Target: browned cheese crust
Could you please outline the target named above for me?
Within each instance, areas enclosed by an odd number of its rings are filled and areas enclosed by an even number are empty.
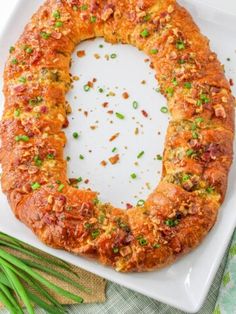
[[[228,172],[232,162],[234,130],[234,99],[220,63],[215,54],[210,51],[208,39],[202,35],[186,10],[173,0],[84,0],[47,0],[30,21],[16,45],[12,48],[5,70],[4,82],[5,108],[1,124],[1,134],[2,144],[0,156],[3,169],[2,180],[2,187],[17,218],[31,228],[43,242],[50,246],[66,250],[76,254],[94,257],[104,264],[109,265],[122,272],[139,271],[148,271],[168,265],[197,246],[213,226],[217,217],[218,210],[225,196]],[[145,52],[150,58],[163,95],[167,98],[171,119],[167,132],[163,162],[163,173],[161,181],[156,189],[148,198],[145,203],[125,211],[99,202],[96,193],[89,190],[79,190],[69,184],[63,152],[66,141],[62,128],[68,125],[65,95],[71,84],[69,72],[71,55],[74,49],[82,40],[103,36],[107,42],[130,44]]]

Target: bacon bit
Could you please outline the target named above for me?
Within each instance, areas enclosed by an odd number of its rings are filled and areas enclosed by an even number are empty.
[[[95,53],[94,56],[96,59],[100,59],[100,55],[97,53]]]
[[[107,111],[108,114],[113,114],[115,112],[112,110]]]
[[[109,141],[111,142],[115,140],[120,134],[119,132],[115,134],[110,137]]]
[[[31,58],[31,64],[35,64],[38,60],[39,61],[42,56],[42,52],[41,51],[37,51],[35,50],[32,55]]]
[[[93,78],[92,82],[93,80],[93,83],[97,82],[97,79],[95,78]]]
[[[119,154],[117,154],[109,158],[110,163],[113,165],[117,163],[120,159]]]
[[[15,87],[14,86],[14,91],[18,94],[20,94],[26,90],[26,86],[24,85],[19,85]]]
[[[148,113],[144,110],[141,111],[144,117],[147,118],[148,117]]]
[[[124,246],[126,247],[122,247],[120,250],[120,254],[124,257],[132,253],[132,251],[130,247],[131,246]]]
[[[94,130],[98,127],[96,125],[92,125],[89,127],[93,130]]]
[[[105,102],[101,105],[105,108],[107,108],[109,104],[108,102]]]
[[[88,116],[88,111],[84,111],[85,118],[86,117]]]
[[[71,107],[68,101],[67,100],[65,106],[66,114],[70,114],[72,111]]]
[[[232,78],[229,79],[230,86],[234,86],[234,82]]]
[[[145,63],[149,62],[149,59],[147,58],[145,59],[144,60]]]
[[[124,99],[128,99],[129,98],[129,94],[126,92],[125,91],[122,95],[122,96]]]
[[[93,82],[89,81],[88,80],[87,85],[91,88],[93,88],[94,85]]]
[[[83,182],[86,184],[90,183],[89,182],[89,179],[87,179]]]
[[[209,61],[214,61],[216,57],[216,55],[212,53],[209,57],[208,56]]]
[[[105,7],[104,11],[102,12],[101,19],[104,21],[108,20],[109,18],[113,13],[113,9],[110,7]]]
[[[224,107],[220,104],[216,105],[215,104],[214,109],[216,117],[225,119],[226,117],[226,113]]]
[[[51,34],[51,37],[58,40],[62,37],[62,34],[58,32],[53,31]]]
[[[129,203],[126,203],[126,209],[134,208],[133,207],[133,205]]]
[[[175,51],[171,51],[173,52],[170,52],[169,57],[170,60],[176,60],[177,58],[178,57],[176,52]]]
[[[101,164],[104,168],[107,164],[107,163],[105,160],[101,161],[100,165]]]
[[[46,114],[48,111],[48,107],[47,106],[43,106],[40,108],[40,112],[43,114]]]
[[[174,6],[173,5],[169,5],[167,9],[167,12],[170,14],[174,12]]]
[[[80,50],[78,51],[77,52],[77,57],[81,58],[85,56],[86,55],[85,50]]]

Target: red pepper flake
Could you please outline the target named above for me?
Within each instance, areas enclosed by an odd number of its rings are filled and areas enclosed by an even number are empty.
[[[145,63],[149,62],[149,59],[147,58],[145,59],[144,60]]]
[[[80,50],[78,51],[77,52],[77,57],[81,58],[85,56],[86,55],[85,50]]]
[[[88,116],[88,111],[84,111],[85,118],[86,117]]]
[[[93,78],[92,82],[93,80],[93,83],[97,82],[97,79],[95,78]]]
[[[101,105],[105,108],[107,108],[109,104],[108,102],[105,102]]]
[[[232,78],[230,78],[229,81],[230,86],[234,86],[234,82]]]
[[[112,110],[107,111],[108,114],[113,114],[115,112]]]
[[[129,94],[126,92],[125,91],[122,95],[122,96],[124,99],[128,99],[129,98]]]
[[[113,165],[117,163],[120,159],[119,154],[117,154],[109,158],[110,163]]]
[[[119,132],[111,136],[109,140],[110,142],[115,140],[120,134]]]
[[[129,203],[126,204],[126,209],[134,208],[133,207],[133,205]]]
[[[89,179],[87,179],[83,182],[86,184],[90,183],[89,182]]]
[[[101,164],[104,168],[107,164],[107,163],[105,160],[101,161],[100,165]]]
[[[97,127],[98,126],[92,125],[89,127],[93,130],[95,130]]]
[[[141,111],[141,112],[146,119],[148,117],[148,113],[144,110]]]

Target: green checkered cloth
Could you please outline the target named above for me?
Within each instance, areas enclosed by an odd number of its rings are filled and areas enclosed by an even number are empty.
[[[186,313],[142,295],[133,291],[108,281],[107,288],[107,301],[102,304],[87,304],[66,306],[69,313],[90,314],[158,314],[181,314]],[[236,231],[235,231],[229,251],[228,249],[223,259],[205,302],[198,314],[236,314]],[[37,309],[36,314],[43,314],[45,313],[42,309]],[[7,310],[1,310],[0,314],[7,314]],[[229,253],[229,257],[227,261],[228,251]]]

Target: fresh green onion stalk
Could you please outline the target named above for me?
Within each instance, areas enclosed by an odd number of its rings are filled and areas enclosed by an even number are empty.
[[[21,241],[17,239],[0,232],[0,301],[12,314],[24,314],[22,306],[26,308],[29,314],[34,314],[34,304],[45,310],[47,313],[58,314],[66,313],[63,307],[48,291],[53,291],[60,295],[79,303],[83,302],[82,298],[62,288],[43,277],[42,271],[79,289],[86,292],[91,292],[86,288],[78,283],[78,275],[72,271],[69,264],[59,259],[48,256],[27,246]],[[17,257],[10,253],[9,252],[9,248],[19,252],[21,257]],[[70,277],[65,274],[65,271],[74,276]],[[41,271],[40,275],[37,270]],[[53,266],[53,270],[50,266]]]

